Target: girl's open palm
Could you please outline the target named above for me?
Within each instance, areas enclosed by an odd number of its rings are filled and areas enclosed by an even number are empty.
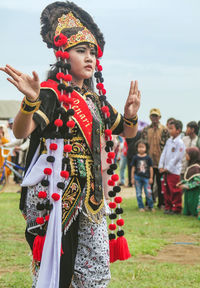
[[[40,90],[40,83],[39,78],[36,72],[34,70],[32,73],[33,77],[31,77],[28,75],[21,72],[17,70],[11,66],[9,65],[4,66],[6,67],[1,67],[0,70],[5,72],[6,74],[10,76],[10,77],[6,79],[13,84],[16,88],[26,96],[28,100],[33,101],[34,101],[38,98]]]
[[[124,111],[124,115],[127,119],[131,119],[135,117],[139,109],[140,105],[140,101],[141,95],[139,90],[138,89],[138,81],[131,81],[131,84],[128,97],[125,106]]]

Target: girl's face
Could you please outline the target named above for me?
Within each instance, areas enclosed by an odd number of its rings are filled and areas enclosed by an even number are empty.
[[[188,153],[186,151],[186,160],[189,161],[190,161],[190,157]]]
[[[139,143],[138,145],[138,149],[137,149],[139,154],[141,154],[141,155],[146,153],[146,145],[142,143]]]
[[[96,63],[96,51],[95,47],[91,47],[87,44],[81,44],[71,48],[69,52],[70,56],[69,63],[70,61],[71,67],[70,73],[72,76],[72,82],[81,88],[82,88],[84,79],[88,79],[92,77],[95,69]]]

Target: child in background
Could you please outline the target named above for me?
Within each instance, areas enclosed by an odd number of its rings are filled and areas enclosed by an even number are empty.
[[[177,214],[181,213],[182,207],[182,191],[180,187],[177,187],[177,183],[180,182],[180,177],[182,161],[183,155],[184,157],[185,146],[181,138],[182,126],[183,128],[182,122],[178,120],[173,120],[175,121],[170,122],[169,128],[170,137],[167,141],[160,158],[159,165],[159,169],[160,173],[163,173],[162,186],[162,191],[164,192],[165,208],[164,214]]]
[[[197,207],[198,207],[200,192],[200,152],[198,147],[191,147],[186,149],[186,160],[188,161],[188,165],[189,165],[184,175],[184,179],[176,185],[185,191],[184,192],[184,205],[183,214],[186,215],[190,215],[197,216],[198,214]]]
[[[132,173],[131,171],[132,179],[132,183],[134,186],[135,184],[138,207],[140,212],[144,212],[145,211],[143,202],[142,197],[142,189],[144,186],[144,191],[146,196],[147,204],[149,208],[151,211],[155,211],[153,207],[152,193],[150,184],[154,183],[153,182],[153,167],[152,160],[148,154],[147,155],[148,148],[148,144],[143,140],[139,140],[136,144],[137,153],[133,158],[131,166],[132,166]]]

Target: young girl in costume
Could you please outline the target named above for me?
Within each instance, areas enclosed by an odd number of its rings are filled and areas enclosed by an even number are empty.
[[[37,73],[33,71],[33,78],[8,65],[0,69],[9,75],[8,80],[25,96],[22,102],[21,109],[15,119],[13,128],[16,138],[25,138],[30,135],[30,146],[26,166],[26,173],[23,181],[20,207],[27,221],[26,238],[33,252],[34,287],[41,288],[58,288],[77,287],[97,288],[107,287],[110,279],[109,262],[109,243],[112,254],[112,262],[119,259],[123,260],[130,257],[122,228],[124,221],[121,217],[123,211],[120,207],[121,197],[115,195],[121,190],[116,184],[119,178],[115,170],[112,134],[120,134],[125,137],[134,137],[137,131],[137,114],[140,104],[140,94],[137,81],[131,83],[129,94],[124,109],[124,116],[118,113],[106,100],[106,90],[103,83],[102,70],[99,59],[102,55],[105,42],[102,34],[90,15],[72,2],[54,2],[45,8],[41,15],[41,35],[48,48],[53,48],[57,61],[49,73],[47,81],[40,83]],[[100,149],[100,137],[104,133],[106,140],[107,161],[110,165],[108,171],[110,178],[107,183],[110,187],[109,195],[112,199],[109,205],[112,212],[110,216],[112,223],[108,226],[111,232],[108,239],[102,183]],[[92,81],[93,72],[96,79],[99,96],[94,92]],[[118,226],[117,240],[115,234],[116,225],[115,220]]]
[[[197,210],[200,203],[199,204],[200,188],[200,152],[198,147],[192,147],[186,149],[186,159],[188,162],[188,167],[185,172],[183,180],[176,185],[183,189],[184,195],[184,205],[183,214],[186,215],[191,215],[195,216],[199,215]]]

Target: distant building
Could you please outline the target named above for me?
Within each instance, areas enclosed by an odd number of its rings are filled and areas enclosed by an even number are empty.
[[[18,112],[19,111],[21,102],[20,101],[10,100],[0,100],[0,122],[2,122],[6,121],[10,118],[14,118]]]

